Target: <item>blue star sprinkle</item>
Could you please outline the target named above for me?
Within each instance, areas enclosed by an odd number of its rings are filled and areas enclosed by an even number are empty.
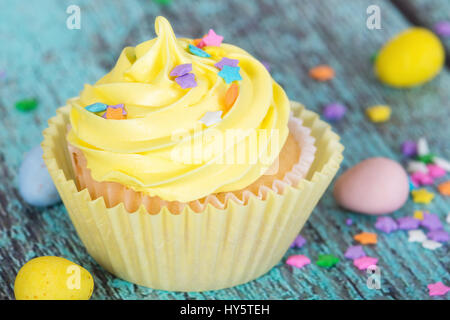
[[[237,67],[232,66],[224,65],[222,69],[218,74],[218,75],[224,79],[227,84],[237,80],[242,80],[242,78],[240,74],[239,75],[240,67],[235,66]]]

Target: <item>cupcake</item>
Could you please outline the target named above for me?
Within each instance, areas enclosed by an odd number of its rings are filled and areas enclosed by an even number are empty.
[[[116,276],[137,284],[157,289],[180,291],[200,291],[226,288],[253,280],[271,269],[281,258],[302,227],[338,169],[342,158],[342,146],[337,135],[313,113],[298,103],[290,101],[281,87],[272,78],[262,63],[240,48],[222,42],[223,38],[211,30],[201,39],[176,38],[168,20],[159,16],[155,21],[156,38],[123,50],[114,68],[93,85],[85,85],[79,96],[69,100],[49,122],[49,127],[44,132],[44,159],[74,225],[87,250],[99,264]]]

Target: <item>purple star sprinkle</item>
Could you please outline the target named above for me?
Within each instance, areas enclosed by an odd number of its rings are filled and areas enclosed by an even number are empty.
[[[435,230],[427,233],[427,238],[433,240],[433,241],[444,242],[450,241],[450,237],[449,233],[443,230]]]
[[[351,220],[350,218],[345,220],[347,221],[345,222],[347,226],[349,226],[353,224],[352,218]]]
[[[182,64],[177,66],[171,71],[170,76],[182,76],[192,71],[192,64],[190,63],[186,63],[188,64]]]
[[[238,65],[239,61],[240,60],[225,58],[227,57],[223,57],[220,61],[215,64],[215,66],[221,70],[222,70],[223,66],[227,65],[228,66],[236,67]]]
[[[416,142],[411,140],[407,140],[402,144],[401,149],[404,156],[408,157],[412,157],[416,155],[417,153],[417,146]]]
[[[290,247],[291,248],[300,248],[306,243],[306,239],[300,235],[298,235],[293,242]]]
[[[450,21],[443,21],[436,23],[434,26],[434,31],[439,35],[445,37],[449,37],[450,35]]]
[[[194,74],[190,73],[185,74],[185,75],[175,78],[175,81],[184,89],[189,88],[193,88],[197,86],[197,85]]]
[[[336,121],[342,119],[346,112],[346,107],[343,105],[339,103],[330,103],[324,107],[323,114],[324,118],[327,120],[332,121]]]
[[[271,69],[270,67],[270,64],[269,63],[265,61],[261,61],[261,62],[267,70],[269,73]]]
[[[390,233],[397,230],[398,228],[398,226],[394,219],[393,219],[390,217],[379,217],[376,222],[375,224],[375,228],[382,231],[386,233]]]
[[[416,219],[412,217],[406,216],[407,217],[402,217],[398,219],[397,218],[398,225],[398,229],[405,230],[409,230],[416,229],[418,228],[420,224],[420,220]]]
[[[425,212],[423,220],[421,220],[421,225],[430,231],[432,231],[439,230],[443,228],[443,226],[439,218],[436,214],[426,213]]]
[[[362,257],[366,256],[362,246],[361,245],[358,245],[354,246],[350,246],[346,251],[344,255],[346,258],[354,260]]]

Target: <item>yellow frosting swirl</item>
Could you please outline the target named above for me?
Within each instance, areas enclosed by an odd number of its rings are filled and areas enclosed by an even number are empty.
[[[131,188],[166,200],[188,202],[213,193],[239,190],[253,183],[276,158],[288,135],[289,101],[284,91],[272,78],[264,66],[244,50],[229,44],[223,44],[219,47],[204,47],[213,54],[209,59],[193,55],[187,50],[188,44],[192,43],[192,39],[177,39],[168,21],[162,17],[157,17],[155,24],[157,38],[142,43],[135,47],[126,47],[122,52],[114,68],[94,85],[86,85],[79,97],[69,100],[71,128],[67,136],[68,142],[82,150],[94,180],[118,182]],[[224,96],[229,86],[218,74],[219,69],[214,66],[223,56],[239,60],[240,73],[242,80],[238,82],[239,94],[232,108],[225,113]],[[218,160],[227,156],[233,150],[247,150],[249,146],[255,143],[250,134],[252,130],[260,136],[265,129],[268,138],[259,145],[256,164],[250,161],[227,163]],[[124,104],[128,114],[125,120],[104,119],[97,114],[87,111],[84,107],[97,102],[101,102],[109,105]],[[198,86],[183,90],[169,74],[175,66],[191,62]],[[245,129],[233,143],[217,149],[217,140],[203,138],[210,133],[225,133],[231,129]],[[193,145],[199,142],[210,152],[195,161],[186,161],[175,155]],[[224,111],[221,121],[208,127],[200,122],[205,112]],[[268,155],[267,149],[276,149]]]

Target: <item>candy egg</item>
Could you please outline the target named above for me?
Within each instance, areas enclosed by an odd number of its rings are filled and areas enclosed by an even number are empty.
[[[43,159],[43,151],[41,146],[36,146],[29,151],[25,156],[19,170],[18,181],[18,190],[23,199],[28,203],[35,206],[43,207],[52,205],[60,202],[60,197],[48,171]]]
[[[43,256],[28,261],[19,271],[16,277],[14,288],[15,296],[17,300],[88,300],[92,295],[94,284],[92,276],[87,270],[76,264],[64,258],[52,256]]]
[[[375,73],[382,82],[395,87],[410,87],[422,84],[430,80],[436,76],[442,68],[444,63],[445,57],[444,48],[438,37],[426,28],[413,27],[399,34],[384,45],[376,59],[375,64]]]

